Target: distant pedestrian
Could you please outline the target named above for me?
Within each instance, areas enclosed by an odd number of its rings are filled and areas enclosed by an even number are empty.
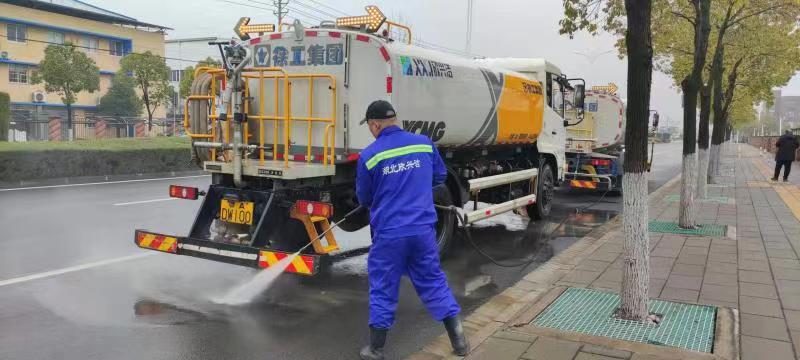
[[[783,181],[787,183],[792,163],[796,158],[796,151],[800,145],[796,136],[792,135],[791,131],[786,130],[784,135],[781,136],[776,143],[776,147],[777,149],[775,159],[776,162],[774,174],[772,181],[777,181],[782,167],[784,168]]]
[[[463,356],[467,354],[469,347],[458,315],[461,310],[448,286],[445,275],[440,266],[435,227],[437,220],[433,199],[433,187],[444,183],[447,177],[447,170],[433,142],[427,137],[406,132],[399,127],[395,112],[390,102],[379,100],[369,105],[365,118],[360,124],[367,123],[370,131],[376,140],[362,151],[357,166],[356,194],[360,205],[370,209],[370,223],[372,234],[372,244],[368,258],[370,343],[361,350],[360,357],[366,360],[379,360],[384,358],[383,350],[388,330],[394,323],[401,277],[406,274],[410,279],[427,310],[436,320],[443,322],[456,354]]]

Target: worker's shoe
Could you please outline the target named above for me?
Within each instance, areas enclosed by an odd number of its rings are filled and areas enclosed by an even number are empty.
[[[455,354],[461,356],[467,355],[470,349],[469,344],[464,332],[461,320],[457,315],[444,319],[443,322]]]
[[[378,329],[370,327],[370,344],[362,348],[360,352],[360,358],[363,360],[384,360],[384,354],[383,350],[385,343],[388,329]]]
[[[777,182],[778,180],[778,178],[777,177],[773,177],[772,179],[771,177],[771,181],[773,181]]]

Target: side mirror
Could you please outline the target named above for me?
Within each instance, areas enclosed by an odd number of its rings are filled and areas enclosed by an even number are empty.
[[[565,127],[569,127],[570,125],[568,120],[564,120],[563,122],[563,126]]]
[[[582,109],[584,109],[585,101],[585,90],[584,85],[580,84],[576,84],[574,87],[575,91],[574,92],[574,104],[575,108]]]

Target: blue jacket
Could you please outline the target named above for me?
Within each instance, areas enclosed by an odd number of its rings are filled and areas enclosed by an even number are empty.
[[[357,166],[357,178],[356,189],[358,200],[361,205],[370,209],[370,224],[373,234],[390,237],[417,235],[430,231],[430,227],[425,225],[432,225],[436,223],[437,217],[433,203],[433,186],[445,183],[447,171],[438,151],[432,141],[427,137],[406,132],[394,125],[383,130],[375,141],[362,151]]]

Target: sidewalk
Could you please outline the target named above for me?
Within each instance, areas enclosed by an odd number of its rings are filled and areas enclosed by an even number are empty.
[[[650,233],[651,250],[650,297],[738,309],[740,355],[743,360],[800,359],[800,220],[800,176],[793,174],[793,183],[769,183],[774,162],[749,144],[732,145],[733,154],[724,155],[719,183],[708,188],[708,200],[699,204],[699,224],[729,225],[727,236],[713,237]],[[618,217],[593,232],[570,248],[529,274],[522,280],[485,304],[464,320],[473,349],[467,359],[523,359],[572,360],[631,359],[720,358],[716,348],[714,355],[640,343],[594,337],[533,326],[529,322],[565,287],[584,287],[619,292],[622,273],[622,244],[621,221]],[[651,195],[649,214],[652,221],[677,221],[679,201],[675,201],[680,185],[676,178]],[[410,359],[435,359],[452,358],[448,338],[444,334]],[[736,348],[732,347],[730,357],[736,357]]]

